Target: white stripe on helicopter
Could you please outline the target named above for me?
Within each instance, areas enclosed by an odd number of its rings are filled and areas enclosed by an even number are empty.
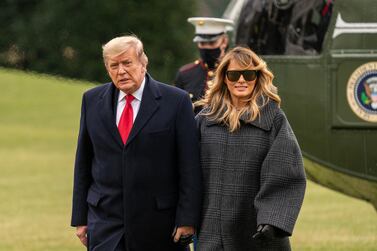
[[[338,14],[332,38],[334,38],[342,34],[351,33],[377,33],[377,23],[355,23],[345,22],[342,18],[340,13],[338,13]]]

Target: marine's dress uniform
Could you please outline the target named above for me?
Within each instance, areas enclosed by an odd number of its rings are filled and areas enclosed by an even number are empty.
[[[182,66],[179,70],[177,74],[175,80],[175,86],[188,92],[193,103],[203,97],[206,90],[211,84],[214,76],[214,70],[209,69],[205,63],[201,60],[196,60],[195,62]]]
[[[288,237],[265,241],[256,240],[252,238],[260,224],[268,224],[285,231],[287,235],[291,235],[303,201],[306,182],[301,153],[298,143],[284,113],[275,102],[271,101],[262,108],[260,118],[248,124],[241,118],[241,128],[233,133],[229,132],[226,126],[210,120],[201,113],[196,117],[200,131],[201,149],[201,163],[203,175],[203,196],[202,221],[199,236],[198,251],[270,251],[274,250],[279,251],[290,250],[290,245]]]

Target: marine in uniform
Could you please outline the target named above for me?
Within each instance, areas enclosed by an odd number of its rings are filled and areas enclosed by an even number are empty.
[[[211,83],[214,76],[214,72],[219,60],[224,54],[228,46],[228,40],[227,31],[231,31],[233,28],[233,21],[228,19],[203,17],[194,17],[188,18],[188,22],[194,25],[195,29],[195,36],[192,42],[196,43],[200,54],[200,58],[194,62],[185,65],[180,68],[175,79],[175,85],[180,88],[188,92],[191,98],[192,102],[194,102],[203,97],[205,91]]]

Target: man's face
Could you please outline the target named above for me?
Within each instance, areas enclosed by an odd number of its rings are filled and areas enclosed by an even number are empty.
[[[213,49],[220,48],[221,52],[220,58],[225,54],[225,50],[227,47],[228,43],[228,39],[227,37],[223,35],[218,39],[214,41],[208,42],[198,42],[197,45],[199,49]]]
[[[214,41],[206,42],[198,42],[198,44],[197,44],[199,49],[212,49],[219,48],[221,44],[222,40],[222,38],[220,38]]]
[[[135,49],[131,46],[127,51],[117,56],[111,57],[107,60],[106,67],[107,71],[115,86],[119,89],[128,94],[135,92],[140,86],[144,78],[146,71],[146,67],[141,63],[139,58],[137,57]]]

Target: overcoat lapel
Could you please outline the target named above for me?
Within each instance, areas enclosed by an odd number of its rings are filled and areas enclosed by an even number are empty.
[[[120,147],[123,147],[123,143],[117,127],[116,125],[114,111],[114,98],[116,91],[116,89],[113,83],[110,83],[109,86],[105,91],[101,97],[98,103],[98,108],[101,119],[103,123],[111,135],[112,137],[117,143]]]
[[[127,141],[126,146],[132,141],[144,126],[152,116],[159,108],[158,100],[161,96],[159,91],[157,82],[151,78],[151,76],[147,73],[146,78],[145,86],[143,92],[140,108],[129,136]]]

